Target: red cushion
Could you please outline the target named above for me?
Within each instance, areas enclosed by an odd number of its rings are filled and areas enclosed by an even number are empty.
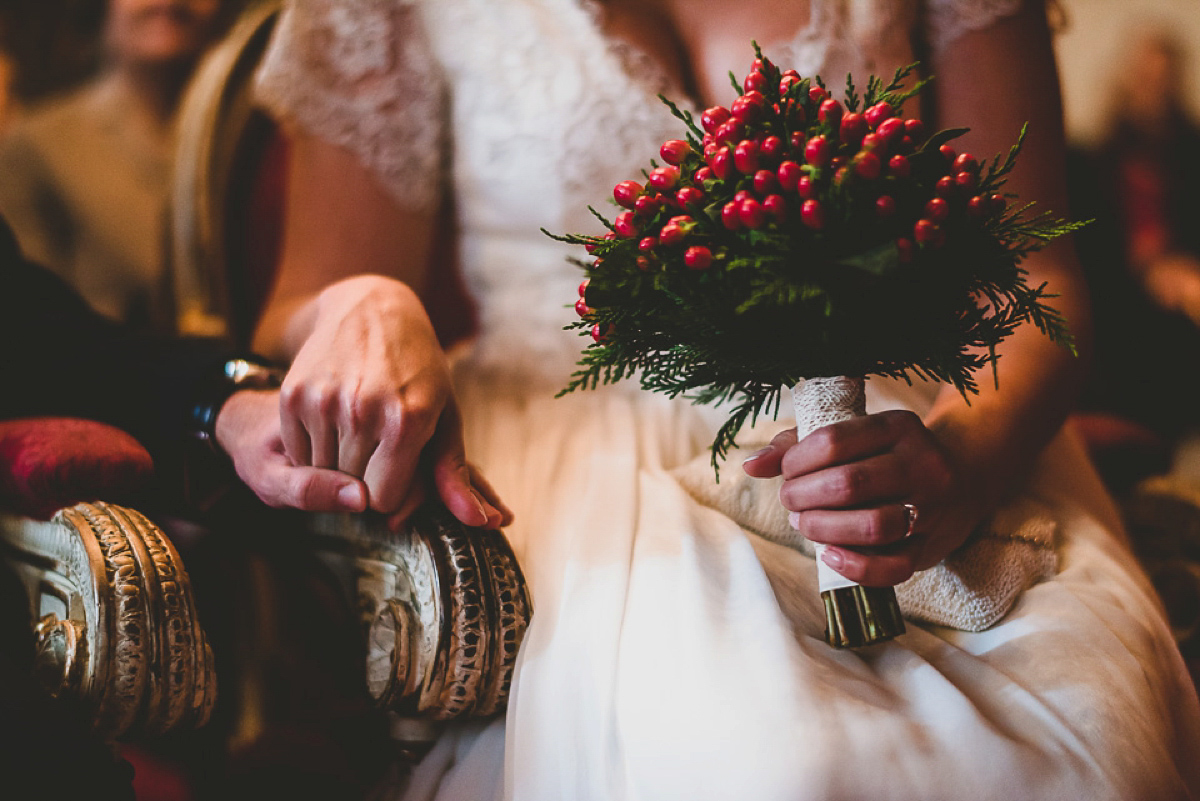
[[[24,418],[0,423],[0,510],[47,520],[56,510],[79,501],[94,500],[119,501],[126,499],[147,483],[154,469],[150,454],[129,434],[104,424],[80,418]]]

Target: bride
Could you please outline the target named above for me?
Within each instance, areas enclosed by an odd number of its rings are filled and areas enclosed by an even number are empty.
[[[896,641],[851,653],[827,647],[811,558],[756,537],[720,499],[700,502],[691,476],[720,422],[720,412],[617,385],[555,399],[580,356],[579,338],[565,331],[580,274],[540,231],[596,231],[587,211],[679,129],[656,95],[661,91],[695,111],[731,100],[727,74],[747,68],[753,39],[777,65],[827,77],[885,75],[919,57],[932,75],[925,120],[972,127],[961,147],[983,156],[1004,151],[1027,120],[1032,132],[1009,188],[1063,214],[1061,111],[1045,9],[1032,0],[305,0],[287,9],[260,77],[260,96],[289,125],[294,143],[284,257],[255,345],[292,362],[280,405],[290,458],[364,477],[373,509],[402,518],[420,501],[426,480],[464,523],[506,528],[532,588],[536,611],[522,649],[506,718],[451,727],[398,794],[415,799],[1173,799],[1200,796],[1200,726],[1196,697],[1152,594],[1121,540],[1115,514],[1075,442],[1060,430],[1085,365],[1032,330],[1021,330],[1003,345],[998,389],[986,381],[969,406],[951,388],[870,381],[868,417],[832,426],[800,441],[786,430],[746,461],[744,482],[780,498],[805,536],[828,544],[826,564],[862,584],[898,584],[970,549],[982,530],[1011,534],[1037,517],[1055,536],[1039,546],[1050,567],[991,628],[915,623]],[[440,347],[422,300],[445,239],[434,235],[442,200],[455,209],[452,241],[478,315],[477,334],[451,357]],[[1086,355],[1088,319],[1078,266],[1064,241],[1026,260],[1031,285],[1047,282]],[[912,532],[906,503],[921,510]]]

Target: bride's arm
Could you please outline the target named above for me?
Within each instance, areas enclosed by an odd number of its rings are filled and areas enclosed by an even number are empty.
[[[1063,240],[1024,261],[1032,286],[1046,282],[1055,306],[1069,321],[1081,359],[1049,341],[1031,325],[1022,326],[1000,349],[998,389],[988,373],[979,376],[980,393],[967,402],[950,387],[943,390],[925,421],[903,411],[874,415],[821,429],[797,444],[793,431],[778,438],[773,448],[745,466],[752,476],[785,475],[782,499],[796,525],[811,539],[831,544],[824,558],[838,571],[862,584],[898,584],[914,572],[934,565],[954,550],[1026,473],[1035,457],[1059,428],[1075,398],[1089,350],[1090,326],[1085,287],[1069,241]],[[969,126],[972,130],[954,145],[982,159],[1007,150],[1027,120],[1031,133],[1007,188],[1059,215],[1067,214],[1063,173],[1064,145],[1055,65],[1042,3],[1028,0],[1019,12],[949,42],[930,61],[938,123]],[[906,538],[910,518],[904,504],[914,504],[919,511],[913,535]],[[869,551],[855,550],[860,546],[880,546]]]
[[[439,495],[455,515],[468,524],[498,526],[509,520],[508,512],[465,460],[459,420],[451,392],[448,364],[418,294],[425,283],[433,226],[433,211],[402,209],[353,154],[318,138],[295,132],[283,252],[275,285],[255,336],[255,349],[292,363],[281,392],[282,432],[288,455],[295,463],[336,468],[366,480],[370,508],[402,517],[421,500],[417,473],[422,454],[428,460]]]

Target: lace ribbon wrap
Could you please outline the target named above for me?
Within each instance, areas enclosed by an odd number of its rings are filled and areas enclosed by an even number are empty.
[[[792,388],[792,394],[798,439],[803,439],[818,428],[866,415],[865,381],[860,377],[832,376],[802,380]],[[821,592],[855,585],[852,581],[842,576],[827,565],[821,557],[826,545],[818,543],[802,546],[800,540],[808,541],[797,531],[792,531],[788,542],[778,541],[793,548],[814,548],[818,571],[819,588]]]

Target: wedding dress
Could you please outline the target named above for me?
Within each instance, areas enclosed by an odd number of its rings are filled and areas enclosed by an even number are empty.
[[[260,94],[276,114],[357,154],[401,205],[429,208],[447,190],[456,198],[462,268],[479,313],[479,333],[456,362],[455,381],[466,429],[467,449],[517,515],[508,533],[532,589],[536,613],[523,645],[507,717],[449,728],[398,795],[411,799],[689,799],[1027,799],[1175,799],[1200,795],[1200,722],[1195,695],[1151,591],[1121,541],[1115,514],[1077,445],[1064,435],[1050,445],[1031,476],[1029,492],[1052,514],[1058,531],[1057,573],[1027,590],[999,624],[978,633],[915,623],[895,642],[853,653],[826,646],[813,560],[755,536],[683,487],[678,470],[706,457],[721,412],[641,392],[632,382],[557,398],[585,342],[566,330],[581,274],[565,257],[573,252],[538,231],[595,232],[587,204],[601,205],[617,181],[637,176],[663,140],[678,137],[680,126],[656,97],[661,90],[679,98],[652,60],[603,33],[599,6],[587,0],[299,0],[282,19],[260,77]],[[923,11],[894,0],[814,0],[807,28],[762,45],[776,63],[807,75],[884,74],[912,60],[909,33],[920,18],[933,48],[1012,10],[1018,0],[937,0]],[[927,408],[935,388],[870,382],[870,408]]]

